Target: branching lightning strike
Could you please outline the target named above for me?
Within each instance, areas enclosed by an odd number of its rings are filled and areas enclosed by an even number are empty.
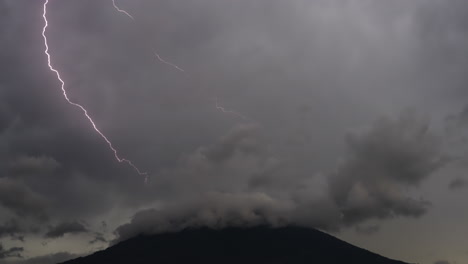
[[[47,57],[48,67],[56,76],[61,85],[61,89],[64,97],[68,103],[80,109],[91,124],[93,128],[107,144],[110,149],[114,154],[114,156],[119,163],[126,163],[131,167],[140,175],[145,177],[145,182],[149,181],[148,180],[149,174],[140,170],[132,161],[125,158],[120,157],[117,150],[113,145],[111,141],[101,132],[94,121],[89,114],[87,110],[81,105],[70,100],[68,96],[67,92],[65,88],[65,83],[61,76],[59,71],[53,67],[52,62],[51,56],[49,52],[49,48],[47,36],[46,31],[49,25],[47,17],[47,7],[50,0],[45,0],[43,7],[43,12],[44,26],[42,32],[42,37],[43,35],[45,49],[44,52]],[[223,107],[219,105],[217,98],[215,98],[216,108],[224,113],[232,114],[237,116],[248,121],[252,120],[235,111],[227,110]],[[183,69],[176,65],[165,60],[155,51],[154,52],[155,56],[159,61],[176,69],[181,72],[186,73]],[[111,0],[115,9],[119,12],[124,14],[130,18],[130,19],[135,20],[133,16],[126,11],[120,8],[116,5],[115,0]]]
[[[74,106],[79,108],[84,114],[91,124],[94,129],[105,141],[113,152],[115,157],[117,161],[121,163],[125,163],[132,167],[138,174],[145,177],[145,182],[147,182],[149,176],[147,172],[143,172],[130,160],[123,158],[119,157],[117,150],[113,146],[110,140],[100,131],[95,123],[88,113],[88,111],[81,105],[77,103],[71,101],[68,96],[65,87],[65,83],[61,76],[59,71],[52,66],[51,60],[51,56],[49,52],[48,40],[46,35],[46,31],[48,26],[47,11],[47,6],[50,0],[45,0],[43,7],[43,13],[44,25],[43,29],[42,34],[44,41],[45,48],[44,52],[47,57],[48,65],[49,69],[56,74],[57,79],[61,84],[61,88],[64,97],[68,103]],[[124,11],[119,11],[126,14],[133,19],[133,17]]]

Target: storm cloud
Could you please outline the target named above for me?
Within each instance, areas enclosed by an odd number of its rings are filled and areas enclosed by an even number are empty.
[[[130,167],[117,161],[105,141],[97,134],[79,109],[67,103],[54,74],[48,70],[42,35],[42,1],[0,0],[0,237],[6,248],[14,248],[21,242],[11,238],[25,235],[24,249],[33,248],[31,263],[46,261],[33,256],[48,255],[53,259],[69,249],[37,249],[28,238],[40,237],[52,243],[83,241],[73,252],[89,252],[108,241],[125,239],[139,233],[172,231],[205,225],[216,229],[231,225],[297,225],[320,228],[332,232],[347,230],[375,234],[366,238],[369,244],[387,230],[386,222],[398,218],[402,225],[423,222],[429,211],[462,222],[467,220],[460,210],[442,213],[436,209],[451,203],[449,196],[436,190],[447,192],[465,185],[460,175],[464,165],[454,168],[447,157],[457,157],[462,164],[468,145],[464,140],[467,124],[468,9],[464,0],[445,2],[419,0],[411,1],[242,0],[238,1],[207,0],[117,1],[118,5],[132,14],[135,21],[116,11],[110,1],[79,0],[50,1],[48,8],[49,27],[47,33],[53,65],[61,72],[70,99],[85,106],[97,126],[112,142],[120,157],[128,159],[150,175],[148,183]],[[181,71],[158,60],[153,53],[185,70]],[[217,104],[246,118],[216,108]]]

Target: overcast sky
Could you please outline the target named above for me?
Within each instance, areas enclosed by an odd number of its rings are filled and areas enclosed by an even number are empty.
[[[319,228],[354,244],[391,258],[426,264],[468,263],[468,174],[468,47],[468,3],[464,0],[439,1],[433,0],[191,0],[116,0],[116,4],[133,16],[134,20],[114,8],[111,0],[50,0],[47,8],[49,25],[46,32],[53,66],[61,72],[70,99],[86,108],[98,127],[112,142],[120,157],[128,159],[150,176],[148,182],[125,163],[117,162],[107,144],[95,131],[81,110],[65,101],[56,76],[48,69],[42,32],[44,25],[42,0],[0,0],[0,263],[52,263],[92,252],[142,232],[155,233],[199,226],[221,227],[266,224],[279,226],[291,224]]]

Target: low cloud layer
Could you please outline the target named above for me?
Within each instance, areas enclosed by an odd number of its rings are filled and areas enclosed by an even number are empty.
[[[173,205],[163,210],[156,210],[152,209],[139,212],[133,217],[131,223],[120,226],[116,231],[119,240],[124,240],[135,236],[139,234],[152,234],[164,232],[173,232],[182,230],[187,228],[208,227],[216,229],[233,226],[247,226],[266,225],[279,226],[287,224],[290,220],[287,219],[288,205],[279,203],[271,198],[263,194],[249,194],[245,195],[237,194],[210,193],[196,201],[188,202],[185,204]]]

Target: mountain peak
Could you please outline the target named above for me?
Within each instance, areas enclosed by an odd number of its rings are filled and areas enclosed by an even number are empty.
[[[158,263],[200,263],[209,264],[214,263],[235,264],[288,263],[286,264],[305,263],[336,264],[350,263],[369,264],[406,264],[402,262],[389,259],[352,245],[315,229],[295,227],[272,228],[266,227],[252,227],[248,228],[227,228],[220,230],[216,230],[208,228],[186,229],[179,232],[153,235],[140,235],[88,256],[65,262],[64,264],[110,264],[131,263],[135,264]]]

